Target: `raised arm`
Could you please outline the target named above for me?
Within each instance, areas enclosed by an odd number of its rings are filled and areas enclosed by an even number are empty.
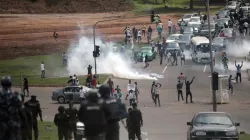
[[[191,85],[195,77],[194,76],[190,83],[190,85]]]
[[[241,69],[243,65],[243,60],[240,67]]]
[[[237,67],[236,62],[235,60],[235,67]]]

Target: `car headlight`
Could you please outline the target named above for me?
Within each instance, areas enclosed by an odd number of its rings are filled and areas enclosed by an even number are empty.
[[[202,131],[198,131],[194,134],[197,136],[205,136],[206,134],[207,133]]]
[[[237,133],[233,131],[231,132],[227,132],[226,135],[229,136],[235,136],[236,134]]]

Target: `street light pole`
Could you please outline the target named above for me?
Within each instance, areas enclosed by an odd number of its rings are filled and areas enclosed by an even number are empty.
[[[98,23],[110,21],[121,20],[121,19],[122,18],[112,18],[114,19],[101,20],[96,22],[93,27],[93,39],[94,47],[94,51],[96,51],[96,49],[95,44],[96,46],[95,37],[96,39],[95,34],[95,30]],[[127,17],[124,18],[124,16],[122,19],[129,19],[143,17],[149,16],[147,15],[142,15],[144,16],[141,16]],[[95,66],[95,75],[97,75],[97,70],[96,57],[94,58]]]
[[[210,25],[210,11],[209,4],[209,0],[206,0],[206,7],[208,20],[209,38],[209,43],[210,53],[210,57],[211,63],[210,61],[211,75],[211,83],[212,87],[213,103],[213,111],[216,112],[217,112],[217,108],[216,95],[216,90],[213,89],[213,76],[214,68],[213,59],[212,44],[211,28]]]

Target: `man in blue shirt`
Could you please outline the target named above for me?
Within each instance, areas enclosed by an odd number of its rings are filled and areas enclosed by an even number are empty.
[[[241,69],[243,65],[243,60],[240,66],[240,64],[236,65],[236,61],[235,60],[235,65],[237,70],[236,77],[236,81],[238,84],[238,76],[240,79],[240,84],[242,80],[241,79]]]

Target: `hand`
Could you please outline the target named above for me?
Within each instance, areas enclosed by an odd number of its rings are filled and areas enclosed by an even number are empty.
[[[195,77],[194,75],[193,80]]]

